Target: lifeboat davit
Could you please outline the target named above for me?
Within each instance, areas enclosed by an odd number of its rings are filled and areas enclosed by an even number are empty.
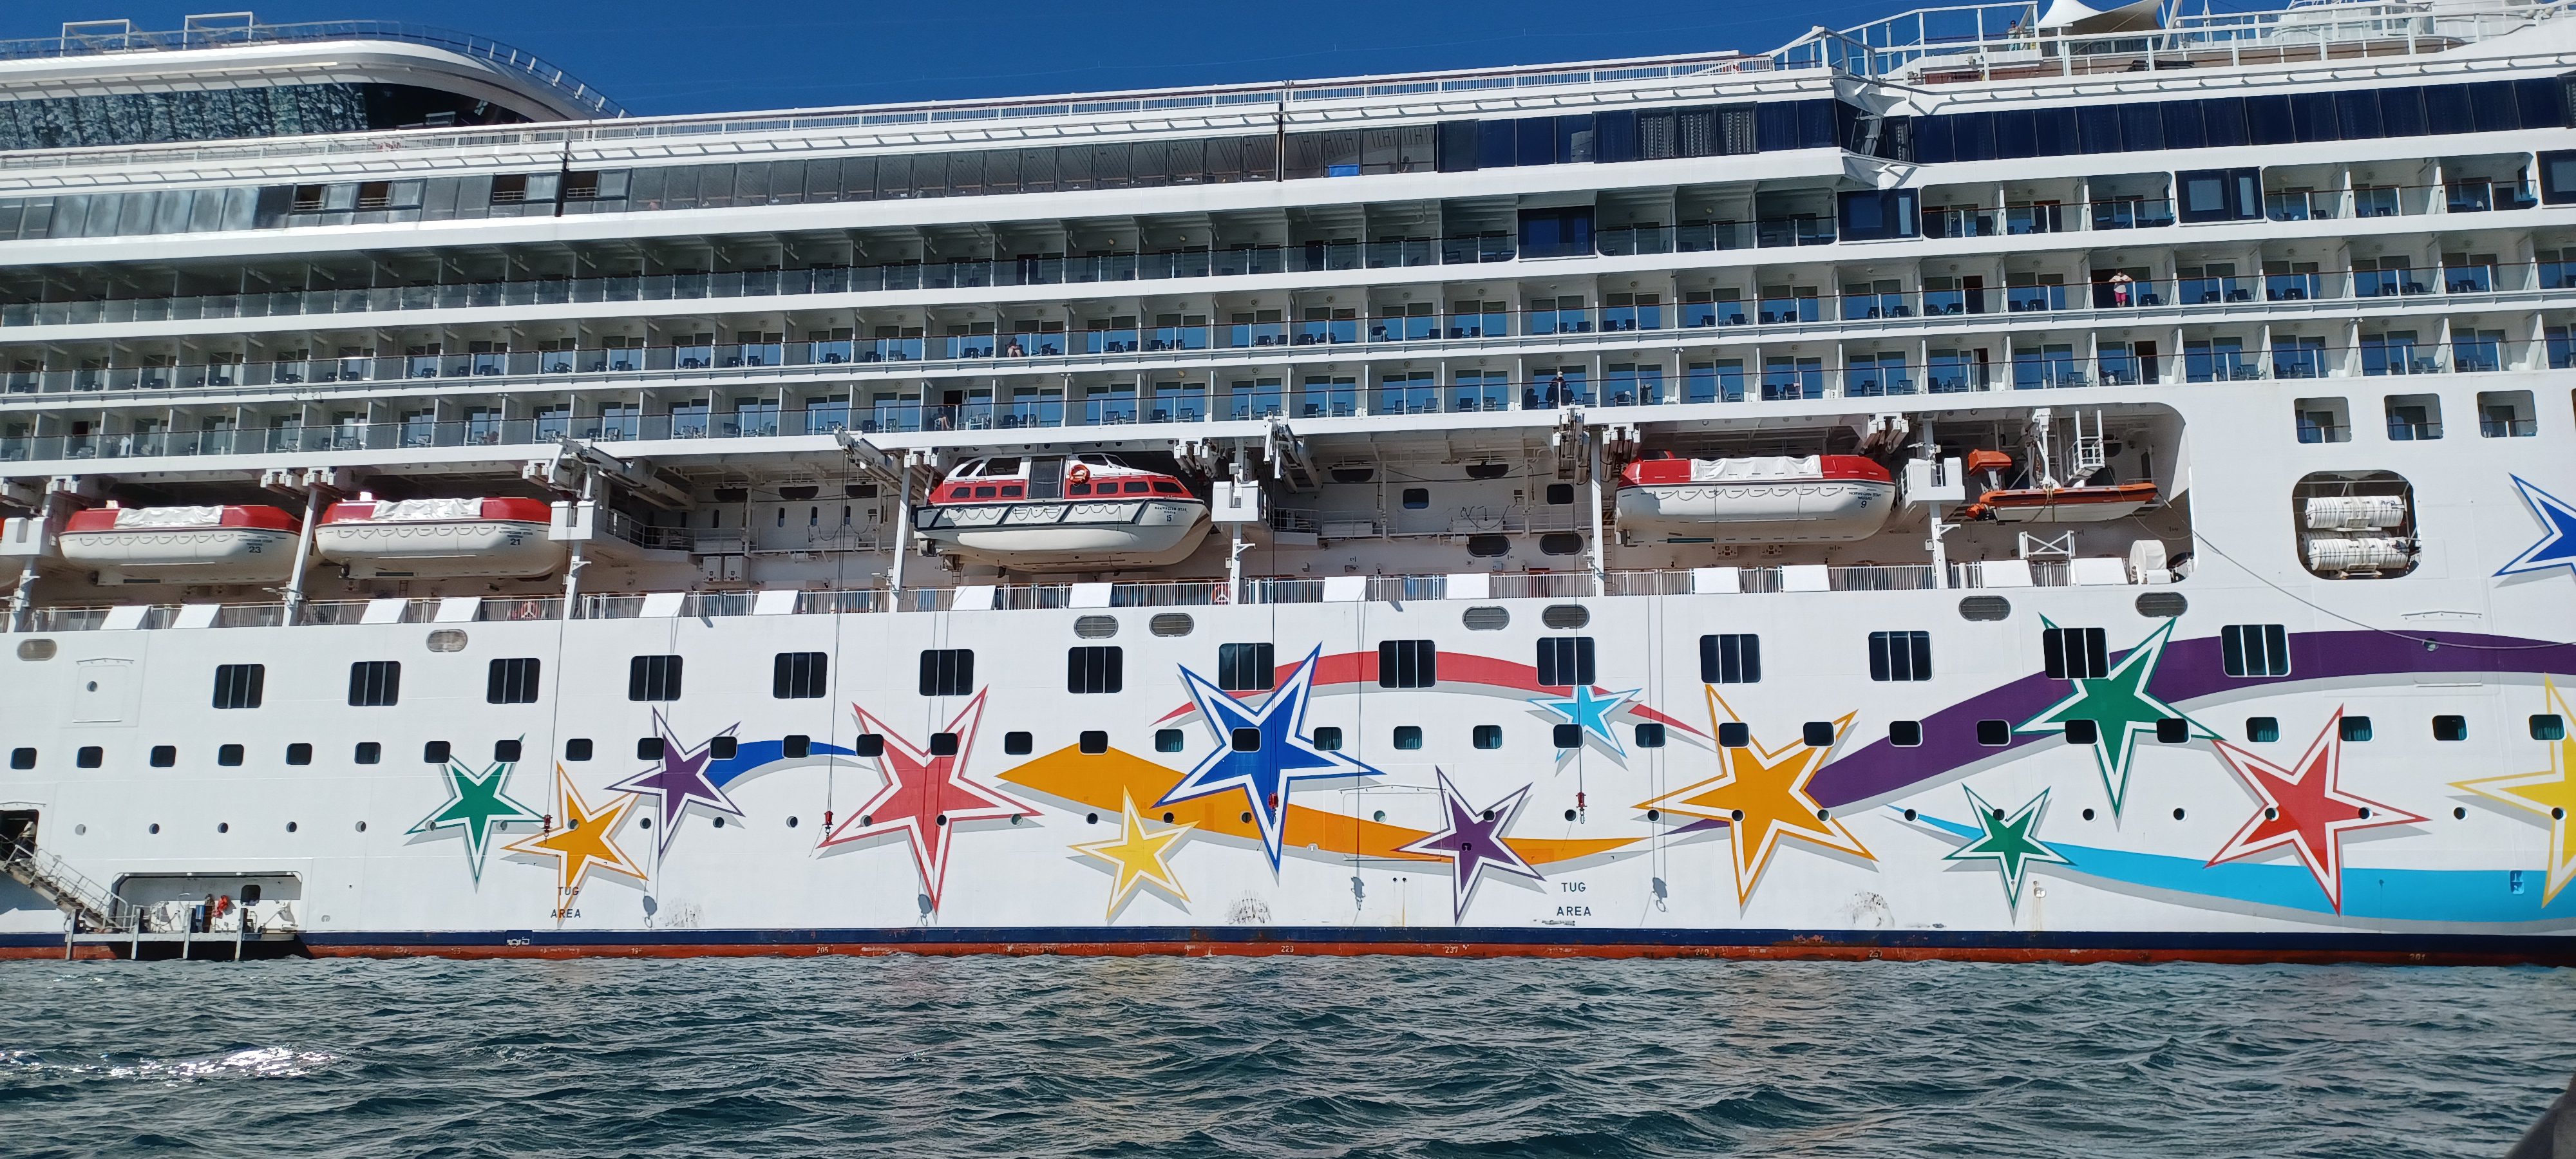
[[[2108,522],[2133,515],[2158,499],[2158,488],[2151,482],[2047,488],[2015,488],[1987,490],[1977,501],[1960,510],[1962,519],[1990,519],[1998,522],[2057,524]]]
[[[1114,455],[1086,453],[1072,456],[994,457],[969,461],[952,471],[915,515],[915,531],[962,557],[1018,571],[1097,570],[1165,567],[1182,561],[1197,549],[1210,527],[1209,506],[1173,476],[1128,466]]]
[[[295,516],[273,507],[233,505],[130,508],[113,504],[72,514],[57,542],[65,560],[98,569],[101,583],[156,582],[205,583],[280,583],[289,577],[301,524]]]
[[[358,499],[331,504],[315,531],[315,549],[326,558],[348,566],[352,576],[362,578],[440,577],[535,577],[556,570],[564,560],[564,546],[550,538],[551,508],[545,501],[522,498],[482,498],[379,500],[363,492]]]
[[[1843,454],[1800,457],[1753,457],[1717,459],[1647,458],[1627,465],[1615,500],[1619,528],[1643,536],[1740,544],[1846,542],[1868,538],[1882,529],[1891,511],[1896,488],[1889,471],[1870,459]]]

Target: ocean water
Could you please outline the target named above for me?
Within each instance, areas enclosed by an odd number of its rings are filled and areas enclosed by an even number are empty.
[[[29,963],[0,964],[0,1155],[695,1156],[701,1155],[1376,1156],[2500,1156],[2576,1070],[2576,970],[1352,959],[886,959],[505,962]]]

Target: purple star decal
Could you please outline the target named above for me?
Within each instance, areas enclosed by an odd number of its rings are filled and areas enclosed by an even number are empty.
[[[1454,920],[1461,918],[1485,869],[1543,881],[1543,876],[1510,847],[1502,837],[1532,788],[1527,784],[1483,810],[1473,809],[1442,771],[1435,769],[1447,816],[1447,828],[1402,847],[1398,851],[1447,858],[1454,862]]]
[[[703,802],[710,810],[739,819],[745,815],[706,775],[711,743],[685,749],[658,710],[655,714],[655,727],[664,744],[658,765],[611,786],[611,790],[656,797],[660,807],[657,852],[665,853],[676,835],[677,821],[693,802]]]

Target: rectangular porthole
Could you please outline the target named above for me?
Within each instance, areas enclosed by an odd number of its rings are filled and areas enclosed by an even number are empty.
[[[257,664],[217,665],[215,676],[212,706],[218,709],[250,709],[259,707],[262,701],[264,680],[264,666]]]
[[[1155,734],[1155,750],[1160,753],[1178,753],[1183,751],[1185,746],[1184,734],[1178,729],[1166,728],[1157,730]]]
[[[1988,719],[1977,721],[1977,740],[1980,745],[1986,747],[2005,747],[2011,743],[2013,729],[2010,722],[1997,719]]]
[[[1107,733],[1101,730],[1087,730],[1080,733],[1078,739],[1078,748],[1081,753],[1094,755],[1107,753],[1109,745]]]
[[[682,695],[683,657],[670,654],[633,656],[630,661],[628,700],[636,702],[661,702],[676,701]]]
[[[1033,735],[1024,731],[1012,731],[1005,734],[1003,744],[1004,752],[1008,755],[1027,755],[1033,751]]]
[[[1422,729],[1418,726],[1406,725],[1393,728],[1392,742],[1396,749],[1406,751],[1419,750],[1422,746]]]
[[[2373,722],[2369,716],[2343,716],[2338,723],[2338,734],[2343,741],[2356,743],[2371,741],[2373,734]]]
[[[2291,669],[2286,644],[2286,628],[2282,624],[2224,625],[2221,631],[2223,670],[2230,677],[2275,677],[2288,675]]]
[[[2557,741],[2565,739],[2566,729],[2564,717],[2559,714],[2535,714],[2530,717],[2528,722],[2531,739],[2545,741]]]
[[[1744,748],[1749,746],[1749,726],[1742,722],[1725,722],[1718,726],[1717,735],[1719,746],[1727,748]]]
[[[1267,642],[1256,643],[1220,644],[1218,651],[1218,687],[1225,691],[1265,691],[1271,689],[1275,683],[1274,644]]]
[[[1717,684],[1759,683],[1761,676],[1760,637],[1752,634],[1718,634],[1700,636],[1700,658],[1701,678],[1704,683]]]
[[[2107,674],[2106,633],[2102,628],[2052,628],[2044,629],[2044,658],[2047,675],[2052,679],[2099,679]]]
[[[2267,743],[2276,742],[2279,738],[2279,724],[2277,718],[2267,717],[2251,717],[2246,720],[2246,736],[2249,743]]]
[[[1378,682],[1381,687],[1398,688],[1426,688],[1436,685],[1436,642],[1429,640],[1388,640],[1380,643],[1378,650]]]
[[[519,704],[536,703],[539,695],[540,659],[533,657],[493,658],[488,664],[486,699],[490,704]]]
[[[1123,648],[1116,646],[1086,646],[1067,649],[1067,692],[1075,694],[1113,694],[1123,690]]]
[[[2088,719],[2071,719],[2064,722],[2063,735],[2066,742],[2071,745],[2088,746],[2099,742],[2099,727],[2095,721]]]
[[[296,742],[288,745],[285,754],[285,763],[290,766],[303,766],[312,764],[313,747],[310,743]]]
[[[103,748],[99,746],[83,746],[76,750],[76,767],[83,769],[97,769],[103,766]]]
[[[1897,747],[1919,747],[1922,743],[1923,732],[1921,722],[1917,720],[1899,720],[1890,722],[1888,729],[1888,738],[1891,745]]]
[[[570,762],[586,762],[593,758],[593,741],[589,738],[572,738],[567,741],[565,747],[565,759]]]
[[[1660,723],[1648,722],[1637,724],[1634,729],[1634,736],[1637,746],[1641,748],[1660,748],[1666,744],[1665,726]]]
[[[1312,730],[1312,746],[1320,751],[1338,751],[1342,748],[1343,740],[1342,729],[1334,726],[1323,726]]]
[[[970,649],[931,649],[920,652],[919,693],[923,697],[971,695],[974,677],[974,652]]]
[[[2462,742],[2468,739],[2468,728],[2465,717],[2457,715],[2437,715],[2432,718],[2432,727],[2434,739],[2441,742]]]
[[[1930,681],[1932,673],[1928,631],[1884,631],[1870,633],[1869,656],[1871,678],[1875,681]]]
[[[1471,732],[1471,742],[1474,749],[1485,750],[1499,749],[1502,744],[1502,730],[1500,725],[1475,725]]]

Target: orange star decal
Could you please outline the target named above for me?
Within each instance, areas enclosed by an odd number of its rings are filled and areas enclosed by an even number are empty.
[[[1749,736],[1744,747],[1719,747],[1720,775],[1643,803],[1635,807],[1721,822],[1730,826],[1733,867],[1740,906],[1746,902],[1783,837],[1791,837],[1875,861],[1875,856],[1806,792],[1807,784],[1829,759],[1834,745],[1812,746],[1801,740],[1772,748]],[[1713,732],[1738,717],[1712,687],[1706,690]],[[1846,713],[1834,722],[1836,743],[1857,714]]]
[[[568,904],[593,868],[619,873],[641,881],[647,878],[646,871],[626,855],[615,842],[615,834],[637,797],[623,794],[615,805],[594,812],[584,801],[559,764],[555,770],[555,792],[561,824],[507,846],[508,851],[526,853],[555,861],[558,872],[558,893]]]

